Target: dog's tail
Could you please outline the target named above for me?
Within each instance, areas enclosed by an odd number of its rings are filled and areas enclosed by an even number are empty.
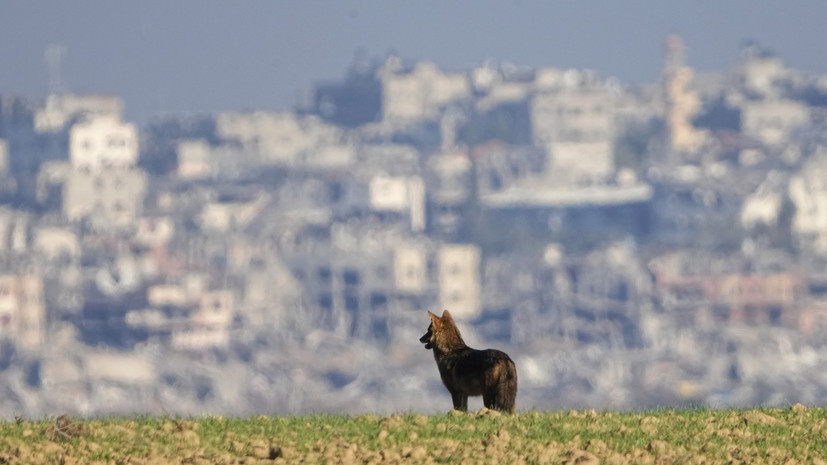
[[[499,371],[499,378],[496,389],[496,395],[495,408],[504,411],[513,412],[515,408],[515,403],[517,391],[517,373],[515,364],[507,355],[501,362],[502,365]]]

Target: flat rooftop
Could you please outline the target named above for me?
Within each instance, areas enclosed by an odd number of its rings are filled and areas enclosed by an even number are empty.
[[[597,206],[610,206],[644,202],[650,200],[653,195],[653,189],[649,184],[639,183],[633,185],[621,186],[603,185],[597,186],[549,187],[538,184],[515,186],[498,191],[481,195],[480,199],[483,206],[490,208],[560,207]]]

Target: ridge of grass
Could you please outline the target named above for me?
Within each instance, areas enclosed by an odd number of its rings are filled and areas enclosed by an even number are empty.
[[[470,413],[453,412],[427,416],[411,412],[382,416],[372,414],[353,416],[326,414],[243,418],[212,416],[187,419],[149,416],[82,420],[68,417],[0,422],[0,464],[141,464],[190,463],[194,464],[309,463],[514,463],[535,464],[558,463],[587,464],[670,463],[807,463],[827,465],[827,409],[807,408],[798,404],[788,409],[767,408],[719,410],[700,409],[666,409],[622,413],[606,411],[528,412],[506,415],[485,409]]]

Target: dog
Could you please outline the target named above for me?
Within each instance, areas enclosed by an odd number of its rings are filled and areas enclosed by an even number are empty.
[[[432,349],[442,382],[451,394],[454,410],[467,411],[468,397],[482,395],[484,407],[510,413],[514,412],[517,389],[517,371],[514,363],[506,353],[495,349],[478,350],[469,347],[464,343],[459,330],[449,312],[445,309],[441,318],[429,311],[431,322],[426,333],[419,340],[425,345],[425,349]]]

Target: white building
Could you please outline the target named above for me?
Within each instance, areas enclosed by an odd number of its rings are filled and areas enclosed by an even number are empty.
[[[583,178],[604,179],[610,176],[614,171],[614,139],[616,130],[615,113],[616,97],[610,89],[597,88],[578,88],[552,92],[544,92],[536,94],[531,102],[532,129],[537,145],[544,148],[549,158],[548,170],[567,173],[575,180]]]
[[[190,321],[195,324],[200,326],[229,328],[235,315],[235,307],[233,294],[231,290],[222,289],[220,290],[212,290],[201,294],[198,308],[190,317]]]
[[[147,185],[147,174],[137,167],[139,145],[136,125],[118,120],[117,115],[106,114],[82,121],[72,126],[69,133],[69,154],[71,169],[60,176],[66,176],[63,185],[63,214],[69,221],[77,221],[89,217],[101,225],[125,227],[141,214]]]
[[[77,234],[69,229],[56,227],[42,227],[33,231],[33,236],[32,247],[33,251],[42,255],[50,259],[55,259],[61,257],[68,257],[74,259],[78,259],[81,255],[81,248],[80,241]]]
[[[213,163],[211,149],[207,142],[201,139],[196,140],[183,140],[178,143],[177,155],[178,157],[178,178],[189,180],[204,179],[210,177],[213,173],[212,167]]]
[[[31,220],[31,215],[27,212],[5,208],[0,208],[0,253],[7,253],[9,252],[18,254],[28,252]]]
[[[94,382],[104,381],[132,385],[148,385],[156,381],[157,371],[154,361],[149,357],[144,355],[131,353],[120,353],[97,350],[86,354],[84,362],[85,371],[88,378]]]
[[[411,230],[415,232],[422,232],[425,227],[425,187],[422,178],[415,176],[406,177],[402,176],[393,177],[387,176],[374,176],[369,183],[369,192],[371,208],[376,211],[384,211],[407,212],[410,218]]]
[[[808,107],[802,103],[789,100],[778,99],[780,100],[748,101],[741,106],[742,131],[744,135],[752,137],[769,146],[778,146],[788,141],[791,131],[810,123],[810,113]]]
[[[236,313],[233,293],[229,290],[213,290],[203,293],[200,297],[200,302],[197,308],[190,316],[188,323],[185,328],[173,330],[171,336],[171,344],[173,348],[181,350],[201,350],[213,347],[225,347],[229,344],[230,336],[230,327]]]
[[[111,168],[120,169],[132,168],[136,165],[139,153],[137,129],[133,124],[122,122],[117,119],[109,117],[100,117],[79,123],[74,125],[70,131],[70,160],[73,168],[91,171],[98,171]]]
[[[779,84],[788,77],[790,73],[784,66],[779,58],[761,50],[759,46],[750,46],[744,51],[745,59],[739,64],[738,69],[739,76],[741,83],[746,90],[756,94],[764,98],[776,98],[780,96],[782,88]]]
[[[440,108],[453,101],[467,97],[471,95],[471,82],[465,74],[453,73],[443,73],[433,63],[425,62],[419,62],[410,72],[401,72],[397,58],[391,58],[385,65],[380,68],[377,74],[382,83],[382,97],[383,119],[393,121],[413,121],[437,117]]]
[[[741,223],[742,227],[748,230],[759,225],[775,226],[778,221],[784,201],[784,192],[788,186],[787,178],[776,171],[772,171],[767,174],[766,178],[758,187],[755,192],[747,196],[744,200],[741,211]]]

